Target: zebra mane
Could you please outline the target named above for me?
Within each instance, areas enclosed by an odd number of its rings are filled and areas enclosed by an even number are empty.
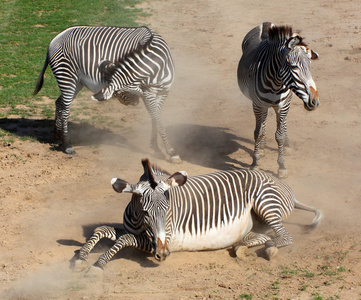
[[[99,68],[102,75],[102,79],[105,81],[110,82],[115,72],[123,65],[125,61],[129,60],[129,58],[133,58],[141,52],[142,50],[147,48],[151,43],[153,39],[154,35],[154,34],[148,27],[144,26],[137,28],[137,30],[141,29],[146,31],[143,34],[143,36],[139,41],[135,48],[127,55],[123,58],[118,61],[112,62],[106,60],[100,63]]]
[[[284,42],[291,38],[293,34],[293,30],[291,26],[277,26],[273,24],[269,23],[269,25],[267,29],[268,33],[268,40],[271,42]],[[299,45],[308,46],[302,41],[302,37],[300,37],[301,41]]]
[[[151,170],[153,174],[153,175],[158,176],[166,175],[169,176],[172,175],[167,171],[154,164],[150,164]]]
[[[126,56],[122,59],[116,62],[115,63],[116,66],[120,66],[123,62],[123,61],[127,60],[128,57],[133,57],[137,54],[138,54],[143,50],[147,48],[151,43],[153,39],[154,35],[154,34],[148,27],[144,26],[137,28],[145,31],[143,34],[143,36],[139,41],[137,45],[132,52],[131,52]]]
[[[140,181],[144,181],[146,180],[150,182],[153,189],[158,184],[154,181],[157,180],[166,180],[171,175],[168,172],[160,168],[156,165],[155,164],[151,164],[148,158],[144,158],[146,159],[142,159],[142,164],[144,168],[145,173],[140,177]]]

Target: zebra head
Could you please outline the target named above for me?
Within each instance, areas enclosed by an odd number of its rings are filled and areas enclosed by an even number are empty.
[[[302,42],[302,38],[297,34],[293,34],[286,42],[285,52],[286,50],[285,61],[285,66],[284,73],[287,78],[285,81],[285,85],[293,91],[297,96],[303,100],[305,109],[310,110],[314,110],[319,104],[319,97],[317,88],[311,74],[311,60],[318,59],[318,54],[314,51],[310,49]]]
[[[170,203],[167,191],[173,187],[185,184],[187,177],[187,173],[183,171],[177,172],[170,176],[169,174],[156,168],[150,164],[148,159],[144,159],[142,162],[144,169],[144,173],[137,184],[131,184],[119,178],[113,178],[111,183],[115,191],[121,193],[132,193],[133,195],[132,201],[135,200],[139,208],[137,212],[141,217],[139,219],[141,223],[140,225],[145,231],[152,243],[155,259],[159,261],[163,261],[169,256],[170,252],[166,235],[167,215],[170,207]]]

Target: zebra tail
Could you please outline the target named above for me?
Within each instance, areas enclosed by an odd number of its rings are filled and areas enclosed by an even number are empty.
[[[36,85],[35,89],[34,90],[33,95],[35,95],[41,90],[44,80],[44,74],[47,68],[49,61],[49,56],[48,51],[47,53],[44,65],[42,70],[40,74],[39,75]]]
[[[317,228],[320,224],[323,215],[321,210],[304,204],[300,202],[295,199],[295,203],[294,208],[307,211],[314,212],[315,216],[311,224],[309,225],[305,225],[306,229],[312,229]]]

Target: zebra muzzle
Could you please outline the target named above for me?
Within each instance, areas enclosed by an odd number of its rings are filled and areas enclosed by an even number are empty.
[[[167,242],[166,238],[164,245],[163,242],[159,239],[161,238],[157,238],[157,248],[154,256],[156,260],[161,262],[165,260],[170,254],[169,248]]]
[[[307,106],[308,106],[307,110],[312,110],[318,107],[319,105],[319,97],[318,90],[312,87],[310,87],[310,93],[311,93],[309,101]]]

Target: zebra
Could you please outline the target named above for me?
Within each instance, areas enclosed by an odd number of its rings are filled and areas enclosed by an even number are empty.
[[[170,161],[177,163],[181,162],[180,158],[169,143],[164,126],[161,120],[161,111],[174,79],[174,64],[169,47],[162,37],[147,27],[81,26],[74,26],[63,31],[52,40],[48,48],[44,66],[38,78],[34,92],[34,96],[41,90],[45,71],[49,64],[57,81],[61,94],[56,101],[55,122],[55,138],[60,141],[58,146],[67,154],[75,153],[68,135],[68,121],[71,103],[77,94],[84,86],[94,93],[92,99],[98,101],[107,100],[114,96],[124,105],[137,105],[141,97],[152,119],[151,148],[157,153],[161,152],[157,142],[157,133],[159,133],[165,145],[166,150],[170,157]]]
[[[233,246],[237,255],[250,247],[261,245],[265,245],[266,258],[270,260],[278,252],[277,248],[291,244],[293,240],[292,236],[286,231],[281,222],[285,218],[290,215],[294,208],[310,211],[314,213],[315,217],[312,224],[307,226],[312,229],[320,224],[322,214],[320,210],[306,205],[296,200],[295,195],[287,184],[261,171],[245,169],[237,169],[190,177],[183,171],[177,172],[173,175],[150,163],[148,159],[142,159],[144,173],[137,184],[131,184],[119,178],[113,178],[111,182],[113,189],[119,193],[132,193],[132,197],[124,212],[124,228],[116,228],[104,225],[96,228],[92,236],[75,255],[75,271],[83,271],[87,269],[95,274],[104,267],[117,252],[126,247],[134,247],[153,254],[155,259],[160,262],[165,260],[169,255],[171,251],[195,251],[227,248]],[[108,238],[116,243],[106,252],[89,268],[86,260],[89,254],[101,238]],[[274,230],[276,237],[252,231],[253,224],[260,220]]]
[[[271,106],[275,110],[277,121],[277,128],[275,136],[278,146],[278,175],[280,179],[288,176],[283,155],[285,149],[290,149],[286,121],[293,92],[303,100],[305,109],[311,111],[317,108],[319,104],[319,97],[317,88],[310,71],[311,60],[315,60],[319,57],[316,52],[308,48],[299,34],[293,32],[291,26],[277,26],[267,21],[247,33],[242,43],[242,56],[239,62],[237,73],[238,83],[243,94],[252,101],[256,124],[254,135],[255,142],[252,166],[253,170],[259,168],[259,160],[263,153],[263,149],[265,145],[266,125],[268,110]]]

